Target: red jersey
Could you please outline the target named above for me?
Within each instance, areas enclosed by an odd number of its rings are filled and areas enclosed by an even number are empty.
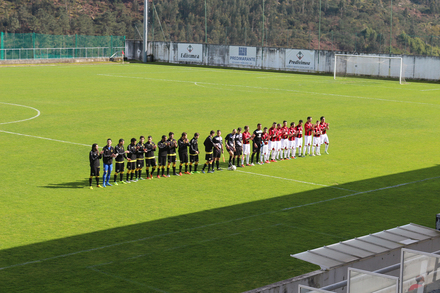
[[[282,133],[282,139],[287,139],[289,134],[289,129],[286,125],[284,128],[284,125],[281,129]]]
[[[276,137],[275,137],[277,132],[276,129],[277,128],[272,127],[270,129],[269,127],[269,132],[270,140],[272,141],[276,141]]]
[[[295,136],[296,132],[295,127],[290,127],[289,130],[289,141],[293,141],[295,138]]]
[[[326,130],[328,129],[326,129],[328,125],[328,123],[323,122],[325,123],[320,123],[319,125],[321,129],[322,133],[322,134],[326,134]]]
[[[314,133],[314,137],[320,137],[321,133],[321,129],[319,125],[313,127]]]
[[[303,127],[299,125],[298,124],[295,128],[297,134],[296,138],[297,136],[299,139],[303,137],[302,136]]]
[[[282,129],[281,128],[277,128],[276,131],[277,131],[276,136],[276,141],[281,141],[282,131]]]
[[[243,144],[248,144],[250,143],[250,139],[251,135],[249,132],[243,132],[242,134]]]
[[[267,145],[268,145],[269,138],[269,134],[267,133],[263,133],[262,136],[262,144]]]
[[[305,130],[305,135],[308,136],[312,135],[313,126],[311,122],[306,122],[304,126]]]

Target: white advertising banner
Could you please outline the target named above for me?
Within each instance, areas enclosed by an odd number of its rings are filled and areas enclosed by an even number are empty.
[[[178,61],[182,61],[197,62],[201,63],[203,60],[203,45],[201,44],[191,44],[179,43],[178,46]]]
[[[250,65],[255,66],[256,64],[256,47],[231,46],[229,46],[229,64]]]
[[[304,50],[290,49],[286,49],[285,67],[288,68],[299,69],[304,70],[314,70],[314,51],[312,50]]]

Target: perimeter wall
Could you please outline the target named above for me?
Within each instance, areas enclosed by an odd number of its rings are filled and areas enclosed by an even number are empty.
[[[148,53],[153,61],[159,62],[179,64],[188,64],[225,67],[288,71],[299,72],[322,73],[333,74],[335,54],[342,54],[347,52],[324,51],[281,48],[267,48],[240,46],[196,44],[165,42],[148,42]],[[411,79],[435,81],[440,81],[440,57],[417,56],[401,55],[391,55],[393,57],[403,57],[404,71],[404,75],[405,79]],[[125,46],[126,56],[129,59],[133,59],[142,60],[142,41],[136,40],[126,40]],[[399,78],[399,69],[387,70],[378,73],[375,75],[386,78]],[[351,72],[350,67],[339,64],[338,71],[342,65],[342,71],[349,74],[357,72]],[[378,54],[373,56],[386,57],[390,57],[389,54]]]

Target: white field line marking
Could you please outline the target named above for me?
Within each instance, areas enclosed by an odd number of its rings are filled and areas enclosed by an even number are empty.
[[[184,83],[195,84],[199,86],[202,84],[207,85],[219,86],[228,87],[241,87],[250,89],[261,90],[279,91],[292,92],[304,94],[316,95],[338,97],[350,98],[370,100],[389,102],[403,103],[424,105],[435,106],[440,106],[439,104],[424,103],[420,102],[407,101],[403,101],[387,99],[373,98],[369,97],[355,96],[336,94],[307,91],[273,88],[264,87],[248,86],[238,85],[201,82],[188,81],[180,80],[162,79],[143,77],[134,77],[118,75],[104,74],[98,74],[99,76],[103,76],[121,78],[128,78],[137,79],[159,81]]]
[[[36,111],[37,113],[36,115],[30,118],[15,121],[7,122],[0,123],[0,125],[6,124],[17,123],[34,119],[40,116],[41,112],[38,109],[28,106],[16,104],[1,102],[0,103],[1,104],[16,106],[22,107],[29,108]]]
[[[433,91],[440,90],[440,89],[436,88],[438,89],[433,89],[419,90],[422,91]]]
[[[400,184],[371,190],[360,192],[358,192],[346,195],[328,199],[305,204],[290,207],[279,210],[273,211],[242,217],[220,222],[199,226],[180,230],[156,235],[146,237],[138,239],[125,241],[103,246],[74,252],[70,253],[46,258],[3,267],[0,267],[0,271],[1,270],[42,262],[75,255],[83,253],[95,251],[118,246],[126,244],[134,243],[151,239],[156,238],[177,234],[184,232],[220,225],[251,218],[266,215],[282,212],[289,210],[310,206],[328,202],[345,198],[366,194],[384,190],[396,188],[412,184],[414,184],[430,180],[439,179],[440,175],[436,177],[433,177],[415,181]]]
[[[280,177],[269,175],[262,174],[244,171],[240,170],[235,170],[238,172],[250,174],[273,178],[284,180],[292,181],[294,182],[306,184],[319,186],[333,188],[346,191],[357,192],[356,190],[351,190],[334,186],[316,183],[303,181],[287,178]]]
[[[16,135],[29,137],[41,139],[58,142],[71,144],[83,146],[87,146],[90,147],[91,145],[84,144],[72,142],[60,140],[43,137],[30,135],[18,133],[1,130],[0,131],[0,132],[9,134],[13,134]]]

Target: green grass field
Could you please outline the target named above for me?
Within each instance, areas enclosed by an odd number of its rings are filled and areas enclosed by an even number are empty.
[[[411,222],[432,227],[439,212],[440,169],[439,164],[440,84],[412,82],[401,86],[397,81],[348,78],[335,80],[330,76],[325,76],[150,64],[101,64],[16,67],[0,67],[0,146],[4,155],[1,166],[0,208],[0,292],[237,292],[249,290],[318,269],[288,255]],[[213,130],[221,129],[224,137],[234,128],[248,124],[253,132],[258,121],[267,127],[274,121],[296,121],[312,116],[314,120],[324,115],[330,124],[330,154],[244,168],[240,171],[156,179],[101,189],[88,190],[88,155],[92,142],[104,146],[107,138],[129,140],[133,137],[152,135],[156,144],[162,134],[200,131],[202,140]]]

